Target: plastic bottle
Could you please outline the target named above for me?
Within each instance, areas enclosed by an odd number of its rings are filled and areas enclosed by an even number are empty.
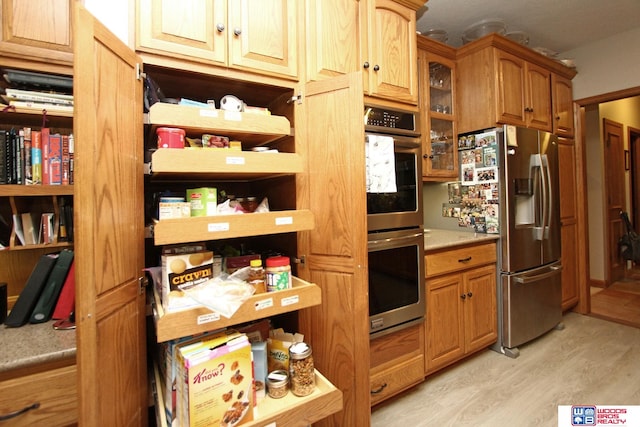
[[[266,292],[265,275],[265,271],[262,266],[262,263],[261,259],[254,259],[250,261],[249,283],[255,288],[255,294],[262,293]]]

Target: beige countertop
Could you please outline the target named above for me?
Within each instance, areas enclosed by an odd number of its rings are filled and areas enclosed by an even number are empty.
[[[76,329],[66,330],[53,330],[53,320],[40,324],[27,324],[21,327],[14,328],[0,327],[0,368],[0,372],[4,372],[72,357],[76,356]]]
[[[494,234],[478,233],[467,231],[455,231],[440,229],[425,229],[424,239],[425,243],[425,252],[427,252],[452,247],[470,244],[481,243],[489,241],[494,241],[498,239],[500,235]]]

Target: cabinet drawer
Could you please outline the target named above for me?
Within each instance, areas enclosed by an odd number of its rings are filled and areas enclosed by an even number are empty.
[[[424,350],[424,327],[422,322],[421,324],[406,328],[388,335],[375,339],[370,342],[370,366],[372,369],[395,360],[405,360],[415,355],[423,354]]]
[[[382,371],[371,376],[370,388],[371,392],[371,404],[372,406],[406,389],[423,381],[424,379],[424,355],[418,355],[393,367]]]
[[[496,262],[496,250],[495,243],[484,244],[464,247],[425,254],[425,263],[426,277],[430,277],[438,275],[492,263]]]
[[[7,380],[0,382],[0,416],[5,416],[38,403],[39,407],[28,410],[6,421],[7,425],[18,426],[63,426],[76,423],[78,418],[77,409],[77,376],[76,365],[61,368]]]

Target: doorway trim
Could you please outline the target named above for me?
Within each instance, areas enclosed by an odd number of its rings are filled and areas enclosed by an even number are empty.
[[[574,100],[574,113],[576,148],[577,200],[578,206],[582,208],[578,210],[579,251],[578,260],[579,303],[573,308],[576,312],[588,315],[591,311],[591,305],[589,271],[589,245],[587,203],[586,158],[585,111],[587,106],[618,100],[629,97],[640,96],[640,86],[631,88],[612,92],[600,95]]]

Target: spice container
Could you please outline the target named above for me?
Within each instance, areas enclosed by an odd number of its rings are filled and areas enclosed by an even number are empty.
[[[266,382],[268,394],[271,398],[280,398],[286,395],[288,391],[288,386],[289,380],[287,372],[284,370],[276,370],[269,373],[267,377]]]
[[[275,257],[270,257],[266,259],[265,279],[266,279],[267,292],[277,291],[292,288],[291,270],[289,258],[282,256],[277,256]]]
[[[252,259],[250,262],[250,267],[248,280],[251,285],[255,288],[255,294],[262,293],[266,292],[265,276],[265,272],[262,266],[262,259]]]
[[[289,366],[291,389],[292,393],[298,396],[306,396],[312,393],[315,388],[315,372],[311,346],[303,342],[299,342],[291,345],[289,349]]]

